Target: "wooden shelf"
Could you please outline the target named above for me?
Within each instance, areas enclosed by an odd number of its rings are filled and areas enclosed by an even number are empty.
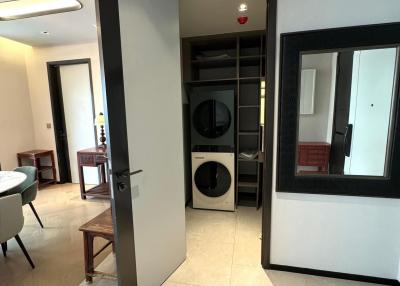
[[[111,198],[110,191],[110,187],[108,182],[104,183],[102,183],[86,191],[85,195],[97,198],[109,199]]]
[[[238,58],[242,60],[249,59],[253,59],[255,58],[259,59],[265,57],[265,56],[263,53],[262,55],[260,54],[256,55],[253,55],[241,56]]]
[[[238,161],[241,162],[257,162],[260,160],[258,158],[250,159],[248,159],[238,158]]]
[[[240,66],[250,66],[255,65],[253,66],[259,65],[261,64],[262,56],[260,55],[256,55],[252,56],[242,56],[239,58],[240,62]]]
[[[257,131],[240,131],[238,132],[239,136],[259,136],[259,132]]]
[[[197,80],[189,81],[185,82],[186,84],[193,85],[212,84],[225,84],[229,83],[234,84],[238,81],[246,82],[250,83],[251,82],[258,82],[262,80],[264,78],[260,77],[243,77],[239,78],[227,78],[217,79]]]
[[[18,162],[18,166],[23,166],[27,164],[28,165],[33,166],[37,168],[37,178],[39,182],[39,189],[44,186],[56,183],[56,169],[55,165],[54,154],[52,150],[32,150],[28,151],[17,153]],[[46,158],[51,161],[51,165],[41,165],[41,159]],[[51,178],[44,178],[42,174],[46,171],[51,171]],[[49,173],[45,175],[50,175]]]
[[[240,105],[237,107],[242,108],[258,108],[261,106],[259,105]]]
[[[53,170],[54,167],[52,166],[40,166],[38,169],[38,171],[39,173],[50,170]]]
[[[209,68],[229,67],[229,66],[233,67],[236,66],[237,58],[233,57],[226,57],[228,58],[212,59],[206,59],[208,58],[203,59],[193,60],[191,61],[192,65],[196,66],[196,67],[204,69]]]
[[[261,81],[265,79],[265,56],[264,52],[265,46],[265,31],[247,32],[189,38],[182,39],[182,62],[184,83],[189,90],[198,88],[215,89],[228,87],[235,90],[235,112],[237,116],[235,120],[235,148],[236,154],[242,150],[260,150],[259,116],[260,106],[260,89]],[[259,173],[261,172],[259,158],[251,159],[241,159],[236,156],[236,162],[238,169],[240,161],[241,172],[255,175],[244,175],[236,171],[236,200],[239,204],[260,207],[261,197],[259,185],[261,179]],[[188,164],[190,164],[191,155],[186,153]],[[228,55],[220,58],[211,58],[219,55]],[[251,192],[243,197],[243,191]]]
[[[252,187],[257,188],[258,186],[257,175],[251,175],[243,174],[239,174],[238,179],[238,186],[241,187]]]
[[[259,82],[265,78],[262,77],[242,77],[238,79],[240,80],[239,81],[243,83],[261,83]]]
[[[238,196],[238,205],[242,206],[253,207],[257,206],[256,199],[256,194],[254,193],[240,193]]]
[[[203,80],[199,80],[189,81],[185,83],[193,86],[204,85],[213,85],[234,84],[237,82],[237,78],[226,78],[222,79],[217,79]]]

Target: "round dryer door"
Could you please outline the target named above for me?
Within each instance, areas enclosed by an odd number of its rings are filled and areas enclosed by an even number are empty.
[[[195,128],[199,134],[207,138],[217,138],[225,134],[228,130],[231,124],[231,115],[229,110],[227,106],[221,102],[216,100],[206,100],[197,106],[193,114],[193,123]]]
[[[230,188],[232,179],[230,174],[227,168],[223,164],[216,162],[211,161],[204,163],[198,167],[195,173],[194,179],[196,186],[201,193],[209,197],[219,197],[225,194]]]

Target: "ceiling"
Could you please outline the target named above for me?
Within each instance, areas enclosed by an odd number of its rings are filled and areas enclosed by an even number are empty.
[[[97,40],[95,9],[95,0],[81,0],[83,7],[81,10],[64,13],[10,21],[0,21],[0,36],[21,42],[29,45],[36,46],[66,45],[80,43],[92,42]],[[238,12],[237,8],[242,1],[238,0],[180,0],[180,22],[181,36],[184,37],[216,34],[265,29],[266,4],[266,0],[247,0],[249,21],[244,25],[239,25],[237,21]],[[43,30],[49,32],[49,35],[42,34]]]
[[[0,36],[4,37],[30,45],[35,46],[66,45],[70,44],[91,42],[97,40],[97,33],[95,25],[96,20],[94,0],[79,0],[84,5],[81,10],[63,13],[9,21],[0,21]],[[46,36],[40,32],[46,31],[50,33]]]
[[[187,37],[205,35],[217,34],[265,29],[266,21],[266,0],[184,0],[180,0],[180,28],[182,37]],[[244,25],[239,25],[237,21],[238,12],[237,8],[241,2],[246,2],[248,6],[247,14],[249,18],[248,22]]]

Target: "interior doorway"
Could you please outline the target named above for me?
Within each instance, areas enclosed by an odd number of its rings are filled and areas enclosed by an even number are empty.
[[[189,173],[190,162],[184,167],[182,163],[184,150],[182,108],[183,103],[191,99],[186,88],[182,100],[180,91],[182,87],[180,50],[181,40],[179,33],[177,2],[167,4],[161,1],[122,1],[115,3],[97,1],[98,20],[100,31],[101,56],[104,73],[107,128],[109,146],[113,196],[113,214],[116,244],[118,279],[119,285],[162,285],[180,265],[189,270],[197,263],[189,258],[193,247],[192,241],[205,244],[204,252],[218,254],[221,249],[212,249],[213,242],[197,239],[207,232],[211,235],[218,235],[211,228],[222,226],[218,234],[229,249],[226,257],[233,257],[237,222],[244,223],[244,228],[249,226],[246,214],[238,219],[237,212],[223,212],[221,206],[216,210],[201,210],[185,206],[184,172]],[[239,135],[235,127],[241,127],[240,138],[233,138],[232,148],[237,140],[241,140],[243,149],[257,147],[264,133],[257,128],[264,113],[260,114],[258,110],[261,104],[261,88],[265,89],[265,82],[260,78],[265,77],[265,33],[260,28],[260,35],[235,35],[230,39],[219,39],[209,46],[208,39],[193,47],[200,51],[204,43],[212,50],[230,50],[221,58],[215,53],[203,53],[203,58],[188,57],[189,61],[181,65],[198,65],[198,79],[184,78],[184,82],[196,86],[207,84],[211,86],[234,85],[228,96],[236,96],[237,86],[242,86],[242,93],[255,91],[254,101],[240,101],[241,111],[237,110],[238,99],[234,98],[234,107],[231,113],[232,133]],[[263,271],[261,265],[261,220],[269,220],[268,211],[262,216],[260,209],[254,222],[259,228],[251,233],[251,243],[244,238],[249,244],[259,244],[258,248],[241,252],[243,256],[235,261],[242,261],[253,253],[255,271]],[[219,165],[215,164],[205,171],[207,176],[197,176],[202,182],[196,185],[208,188],[207,179],[214,185],[221,179],[225,181],[229,177],[233,185],[237,184],[234,172],[236,161],[232,160],[231,176],[222,178],[217,171]],[[260,173],[249,166],[252,171],[251,181],[239,181],[243,189],[255,188],[263,175],[261,166]],[[201,112],[211,109],[209,125],[220,125],[219,120],[212,119],[220,115],[215,103],[207,105]],[[231,265],[222,272],[223,265],[209,264],[215,269],[204,269],[204,275],[231,273]],[[177,274],[172,282],[208,285],[194,282],[194,278]],[[244,164],[258,164],[258,158],[263,158],[265,154],[260,152],[257,158],[250,154],[250,159],[243,158]],[[229,231],[224,233],[224,223],[216,223],[220,217],[228,217]],[[245,121],[237,121],[235,116],[239,111],[243,119],[252,117],[254,124]],[[268,233],[264,237],[265,252],[269,252]],[[189,243],[184,239],[193,228],[198,230],[191,233]],[[194,219],[195,223],[191,224],[191,217],[204,217],[203,221]],[[207,153],[223,154],[211,147]],[[237,151],[234,147],[231,156],[237,158]],[[256,212],[257,198],[255,194],[253,207]],[[225,69],[222,73],[217,75],[216,69]],[[209,91],[200,89],[198,95]],[[188,121],[192,117],[187,108]],[[190,178],[189,189],[194,186]],[[264,15],[265,26],[265,9],[260,9]],[[206,75],[203,69],[210,69]],[[236,6],[231,10],[236,14]],[[229,190],[223,194],[236,192]],[[126,35],[135,35],[134,39]],[[205,156],[197,156],[199,160]],[[140,174],[136,170],[144,170]]]
[[[77,157],[77,151],[97,145],[97,133],[95,123],[95,113],[93,91],[91,64],[90,59],[76,59],[63,61],[51,62],[47,62],[51,103],[52,108],[54,132],[56,143],[60,183],[79,183],[79,179]],[[84,169],[86,183],[91,184],[98,184],[99,178],[98,170],[90,169]]]

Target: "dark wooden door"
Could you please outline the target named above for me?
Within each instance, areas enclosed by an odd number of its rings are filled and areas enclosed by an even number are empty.
[[[51,103],[53,119],[53,125],[56,144],[56,150],[58,162],[59,178],[59,183],[64,183],[71,182],[71,177],[70,162],[68,144],[66,126],[65,116],[62,95],[60,74],[59,65],[50,63],[48,63],[48,74]]]
[[[330,174],[343,174],[344,170],[345,158],[346,151],[345,140],[346,131],[348,127],[350,104],[352,82],[353,62],[353,51],[347,51],[338,53],[335,100],[332,141],[330,157]]]

